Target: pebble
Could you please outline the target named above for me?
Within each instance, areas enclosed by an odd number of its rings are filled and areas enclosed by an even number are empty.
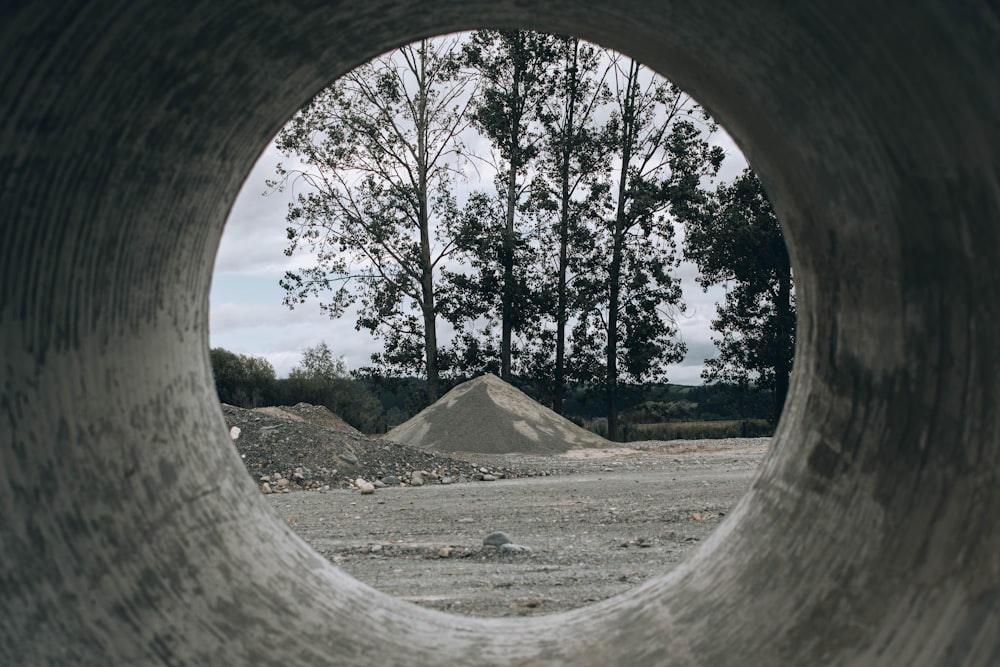
[[[234,426],[230,429],[229,434],[233,442],[239,438],[241,431],[240,427]]]
[[[508,552],[521,553],[519,552],[528,553],[532,551],[530,547],[513,543],[504,543],[499,546],[500,550]]]
[[[369,495],[374,494],[375,490],[375,486],[371,483],[365,482],[359,487],[361,495]]]
[[[496,481],[497,477],[491,474],[484,474],[482,478],[483,481]]]
[[[265,494],[271,494],[274,492],[273,491],[269,483],[265,482],[264,482],[261,487],[262,492]]]
[[[380,481],[384,483],[387,486],[399,486],[402,481],[398,478],[392,475],[383,477]]]
[[[358,462],[358,457],[354,454],[350,452],[346,452],[338,454],[338,458],[339,458],[351,465],[356,465]]]
[[[494,532],[486,536],[483,540],[483,544],[486,546],[494,546],[498,547],[512,542],[511,538],[506,533],[497,531],[499,532]]]
[[[450,547],[443,547],[439,549],[438,556],[440,558],[449,558],[451,555],[451,551]]]

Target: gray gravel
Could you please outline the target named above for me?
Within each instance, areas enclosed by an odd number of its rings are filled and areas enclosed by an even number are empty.
[[[356,578],[380,590],[427,607],[478,616],[506,616],[550,613],[580,606],[618,594],[674,566],[718,525],[745,491],[767,447],[767,439],[638,444],[639,451],[618,451],[598,458],[574,459],[563,457],[476,457],[473,464],[555,468],[556,476],[499,480],[489,483],[379,489],[373,496],[344,490],[266,496],[277,512],[316,550]],[[495,531],[502,531],[524,551],[483,546],[483,539]]]

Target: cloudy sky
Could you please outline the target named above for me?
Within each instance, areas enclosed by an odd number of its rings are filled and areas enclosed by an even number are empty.
[[[274,177],[276,163],[290,161],[269,145],[247,178],[229,216],[216,261],[211,293],[210,344],[238,353],[268,358],[281,378],[299,362],[302,350],[325,341],[337,356],[343,356],[349,370],[367,365],[371,354],[381,347],[366,331],[355,331],[352,313],[335,320],[321,314],[316,303],[306,303],[291,310],[281,303],[285,292],[277,283],[286,271],[307,264],[308,256],[286,257],[285,213],[293,192],[263,194],[268,190],[265,181]],[[682,337],[688,347],[687,359],[669,370],[669,381],[682,384],[702,384],[700,376],[704,360],[715,355],[709,324],[715,313],[715,303],[721,299],[721,288],[714,288],[706,294],[695,282],[696,268],[686,263],[679,269],[688,310],[678,321]],[[720,175],[722,180],[732,180],[745,166],[745,160],[733,141],[720,129],[712,139],[726,150],[727,157]]]

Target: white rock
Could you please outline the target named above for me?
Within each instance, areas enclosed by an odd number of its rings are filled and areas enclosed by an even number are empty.
[[[375,493],[375,487],[372,483],[368,482],[363,482],[359,487],[361,495],[370,495]]]
[[[241,433],[241,429],[237,426],[234,426],[230,429],[229,434],[232,440],[237,440]]]

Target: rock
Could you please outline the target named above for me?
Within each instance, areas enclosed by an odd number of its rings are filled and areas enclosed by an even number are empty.
[[[484,474],[482,478],[483,481],[496,481],[497,477],[491,474]]]
[[[339,458],[351,465],[357,465],[359,460],[357,456],[351,452],[346,452],[338,454],[338,458]]]
[[[506,552],[521,553],[529,553],[532,551],[530,547],[509,542],[499,545],[499,549]]]
[[[449,558],[451,555],[451,551],[450,547],[443,547],[439,549],[438,556],[440,558]]]
[[[443,476],[445,477],[441,477],[440,482],[441,484],[445,484],[445,485],[454,483],[452,477],[448,476]]]
[[[387,486],[399,486],[402,481],[398,478],[392,475],[383,477],[380,481]]]
[[[281,489],[286,489],[290,482],[287,478],[283,478],[278,479],[276,483],[278,488]]]
[[[228,433],[233,441],[237,440],[239,437],[241,432],[241,428],[237,426],[233,426]]]
[[[363,482],[359,487],[360,493],[363,495],[369,495],[374,494],[375,490],[375,486],[371,483],[367,482]]]
[[[386,484],[381,480],[376,480],[372,483],[375,488],[385,488]]]
[[[480,467],[478,471],[484,474],[488,474],[490,471],[488,468],[484,467]]]
[[[505,544],[511,543],[512,541],[506,533],[497,531],[490,534],[483,539],[483,544],[486,546],[492,546],[499,547]]]
[[[262,475],[259,479],[260,482],[264,483],[268,483],[272,481],[272,479],[270,475]]]
[[[261,485],[261,489],[264,494],[271,494],[274,492],[273,491],[269,483],[265,482]]]
[[[424,471],[414,471],[411,473],[410,486],[421,486],[425,484],[424,475],[425,475]]]
[[[293,481],[301,486],[305,484],[305,479],[304,475],[300,472],[295,472],[293,475]]]

